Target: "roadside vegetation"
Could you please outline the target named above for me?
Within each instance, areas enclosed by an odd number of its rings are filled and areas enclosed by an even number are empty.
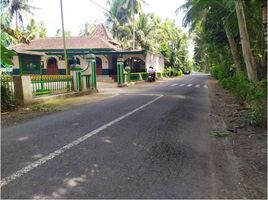
[[[184,27],[188,26],[192,34],[195,44],[194,58],[195,64],[195,68],[201,71],[210,71],[212,76],[219,80],[220,84],[225,88],[229,90],[236,99],[238,103],[245,106],[248,110],[248,115],[247,120],[251,125],[258,126],[266,126],[267,116],[267,42],[264,38],[267,37],[267,2],[264,0],[255,0],[247,1],[241,0],[231,1],[227,0],[211,1],[187,0],[185,4],[176,11],[183,9],[186,13],[183,21]]]

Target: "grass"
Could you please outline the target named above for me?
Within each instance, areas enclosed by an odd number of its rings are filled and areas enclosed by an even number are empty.
[[[215,131],[211,131],[210,134],[210,135],[215,137],[218,138],[222,138],[230,135],[228,134],[230,133],[218,131],[213,130]]]

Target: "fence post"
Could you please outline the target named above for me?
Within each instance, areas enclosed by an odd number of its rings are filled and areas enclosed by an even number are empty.
[[[90,83],[91,89],[97,89],[96,73],[96,56],[93,54],[87,54],[86,57],[86,61],[87,61],[89,66],[91,66],[91,85]]]
[[[31,80],[29,75],[23,75],[21,76],[13,76],[14,90],[14,94],[15,98],[19,101],[20,104],[24,105],[28,104],[32,101],[33,97],[33,94],[31,84]]]
[[[78,67],[74,67],[70,68],[71,75],[73,76],[73,81],[74,91],[81,91],[82,89],[82,80],[81,73],[82,69]]]
[[[124,83],[124,74],[123,70],[124,72],[123,65],[124,65],[123,60],[124,62],[123,58],[119,57],[117,60],[117,79],[118,85],[119,87],[123,85]]]

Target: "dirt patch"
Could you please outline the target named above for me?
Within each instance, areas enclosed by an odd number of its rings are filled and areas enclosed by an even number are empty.
[[[210,79],[207,84],[209,89],[209,95],[211,102],[211,111],[210,115],[215,119],[216,123],[224,123],[225,127],[221,126],[220,130],[213,130],[215,131],[227,133],[225,138],[231,146],[232,151],[237,159],[238,173],[239,171],[241,184],[246,194],[246,198],[261,199],[267,199],[267,129],[263,128],[253,127],[248,124],[246,119],[248,110],[235,102],[234,98],[230,95],[228,91],[219,86],[218,82],[216,80]],[[222,140],[222,138],[217,138],[217,140]],[[223,122],[219,121],[223,120]]]
[[[72,97],[61,99],[49,100],[43,103],[39,103],[31,105],[26,107],[22,107],[18,108],[11,112],[9,112],[1,113],[1,127],[6,127],[10,126],[15,125],[22,122],[28,121],[35,118],[51,113],[58,112],[64,110],[70,109],[74,107],[79,106],[98,101],[115,96],[112,94],[101,94],[95,93],[97,94],[93,94],[82,96],[76,97]]]

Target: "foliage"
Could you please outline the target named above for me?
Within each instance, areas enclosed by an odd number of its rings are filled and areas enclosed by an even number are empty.
[[[247,120],[249,124],[256,126],[257,125],[262,126],[266,126],[267,116],[267,98],[266,100],[267,94],[267,80],[263,80],[256,83],[249,81],[245,72],[242,72],[231,75],[226,74],[220,67],[215,67],[217,68],[213,68],[213,76],[217,77],[220,81],[220,84],[225,88],[229,90],[235,98],[237,102],[248,107],[249,109]]]
[[[4,12],[7,8],[9,13],[9,18],[10,22],[12,21],[15,16],[15,25],[16,25],[15,29],[18,30],[19,28],[19,24],[18,26],[19,21],[23,26],[23,14],[28,14],[33,15],[33,10],[37,9],[37,8],[30,5],[28,1],[29,0],[4,0],[5,3],[4,8]]]
[[[159,16],[155,14],[151,13],[144,14],[142,7],[145,3],[144,1],[132,0],[109,0],[108,3],[108,8],[109,12],[106,12],[107,22],[114,37],[116,39],[121,43],[121,47],[125,49],[132,49],[133,32],[135,32],[135,48],[148,50],[156,53],[160,53],[164,56],[165,60],[165,65],[173,67],[177,67],[185,65],[189,62],[188,53],[188,35],[181,30],[176,24],[174,20],[168,20],[168,19],[161,21]]]
[[[26,25],[26,29],[23,34],[24,34],[26,39],[28,40],[39,39],[37,38],[42,38],[46,37],[47,30],[43,22],[36,23],[34,19],[31,19],[27,26]]]
[[[130,73],[130,80],[135,81],[141,80],[140,79],[140,73]]]
[[[57,29],[56,32],[56,36],[58,37],[62,37],[62,30],[61,29]],[[71,36],[71,31],[67,30],[65,30],[64,33],[65,33],[65,37]]]
[[[183,74],[181,70],[176,68],[166,67],[168,68],[165,68],[164,72],[166,75],[175,77],[178,76],[182,76],[182,74]]]
[[[95,29],[97,25],[96,22],[90,23],[91,22],[86,22],[83,29],[81,29],[79,35],[83,36],[87,36],[91,35],[91,34]]]
[[[251,84],[244,73],[238,73],[234,75],[234,76],[226,78],[222,78],[222,79],[220,82],[223,87],[231,91],[231,92],[235,97],[237,101],[241,104],[244,104],[247,99],[251,89]]]
[[[9,50],[5,47],[2,45],[2,41],[1,44],[1,57],[0,64],[6,66],[14,65],[13,64],[11,60],[11,57],[15,55],[16,55],[13,51]]]
[[[8,88],[7,88],[3,85],[1,85],[1,111],[3,112],[15,109],[16,106],[18,105],[16,100],[15,100],[13,95],[11,93]]]

